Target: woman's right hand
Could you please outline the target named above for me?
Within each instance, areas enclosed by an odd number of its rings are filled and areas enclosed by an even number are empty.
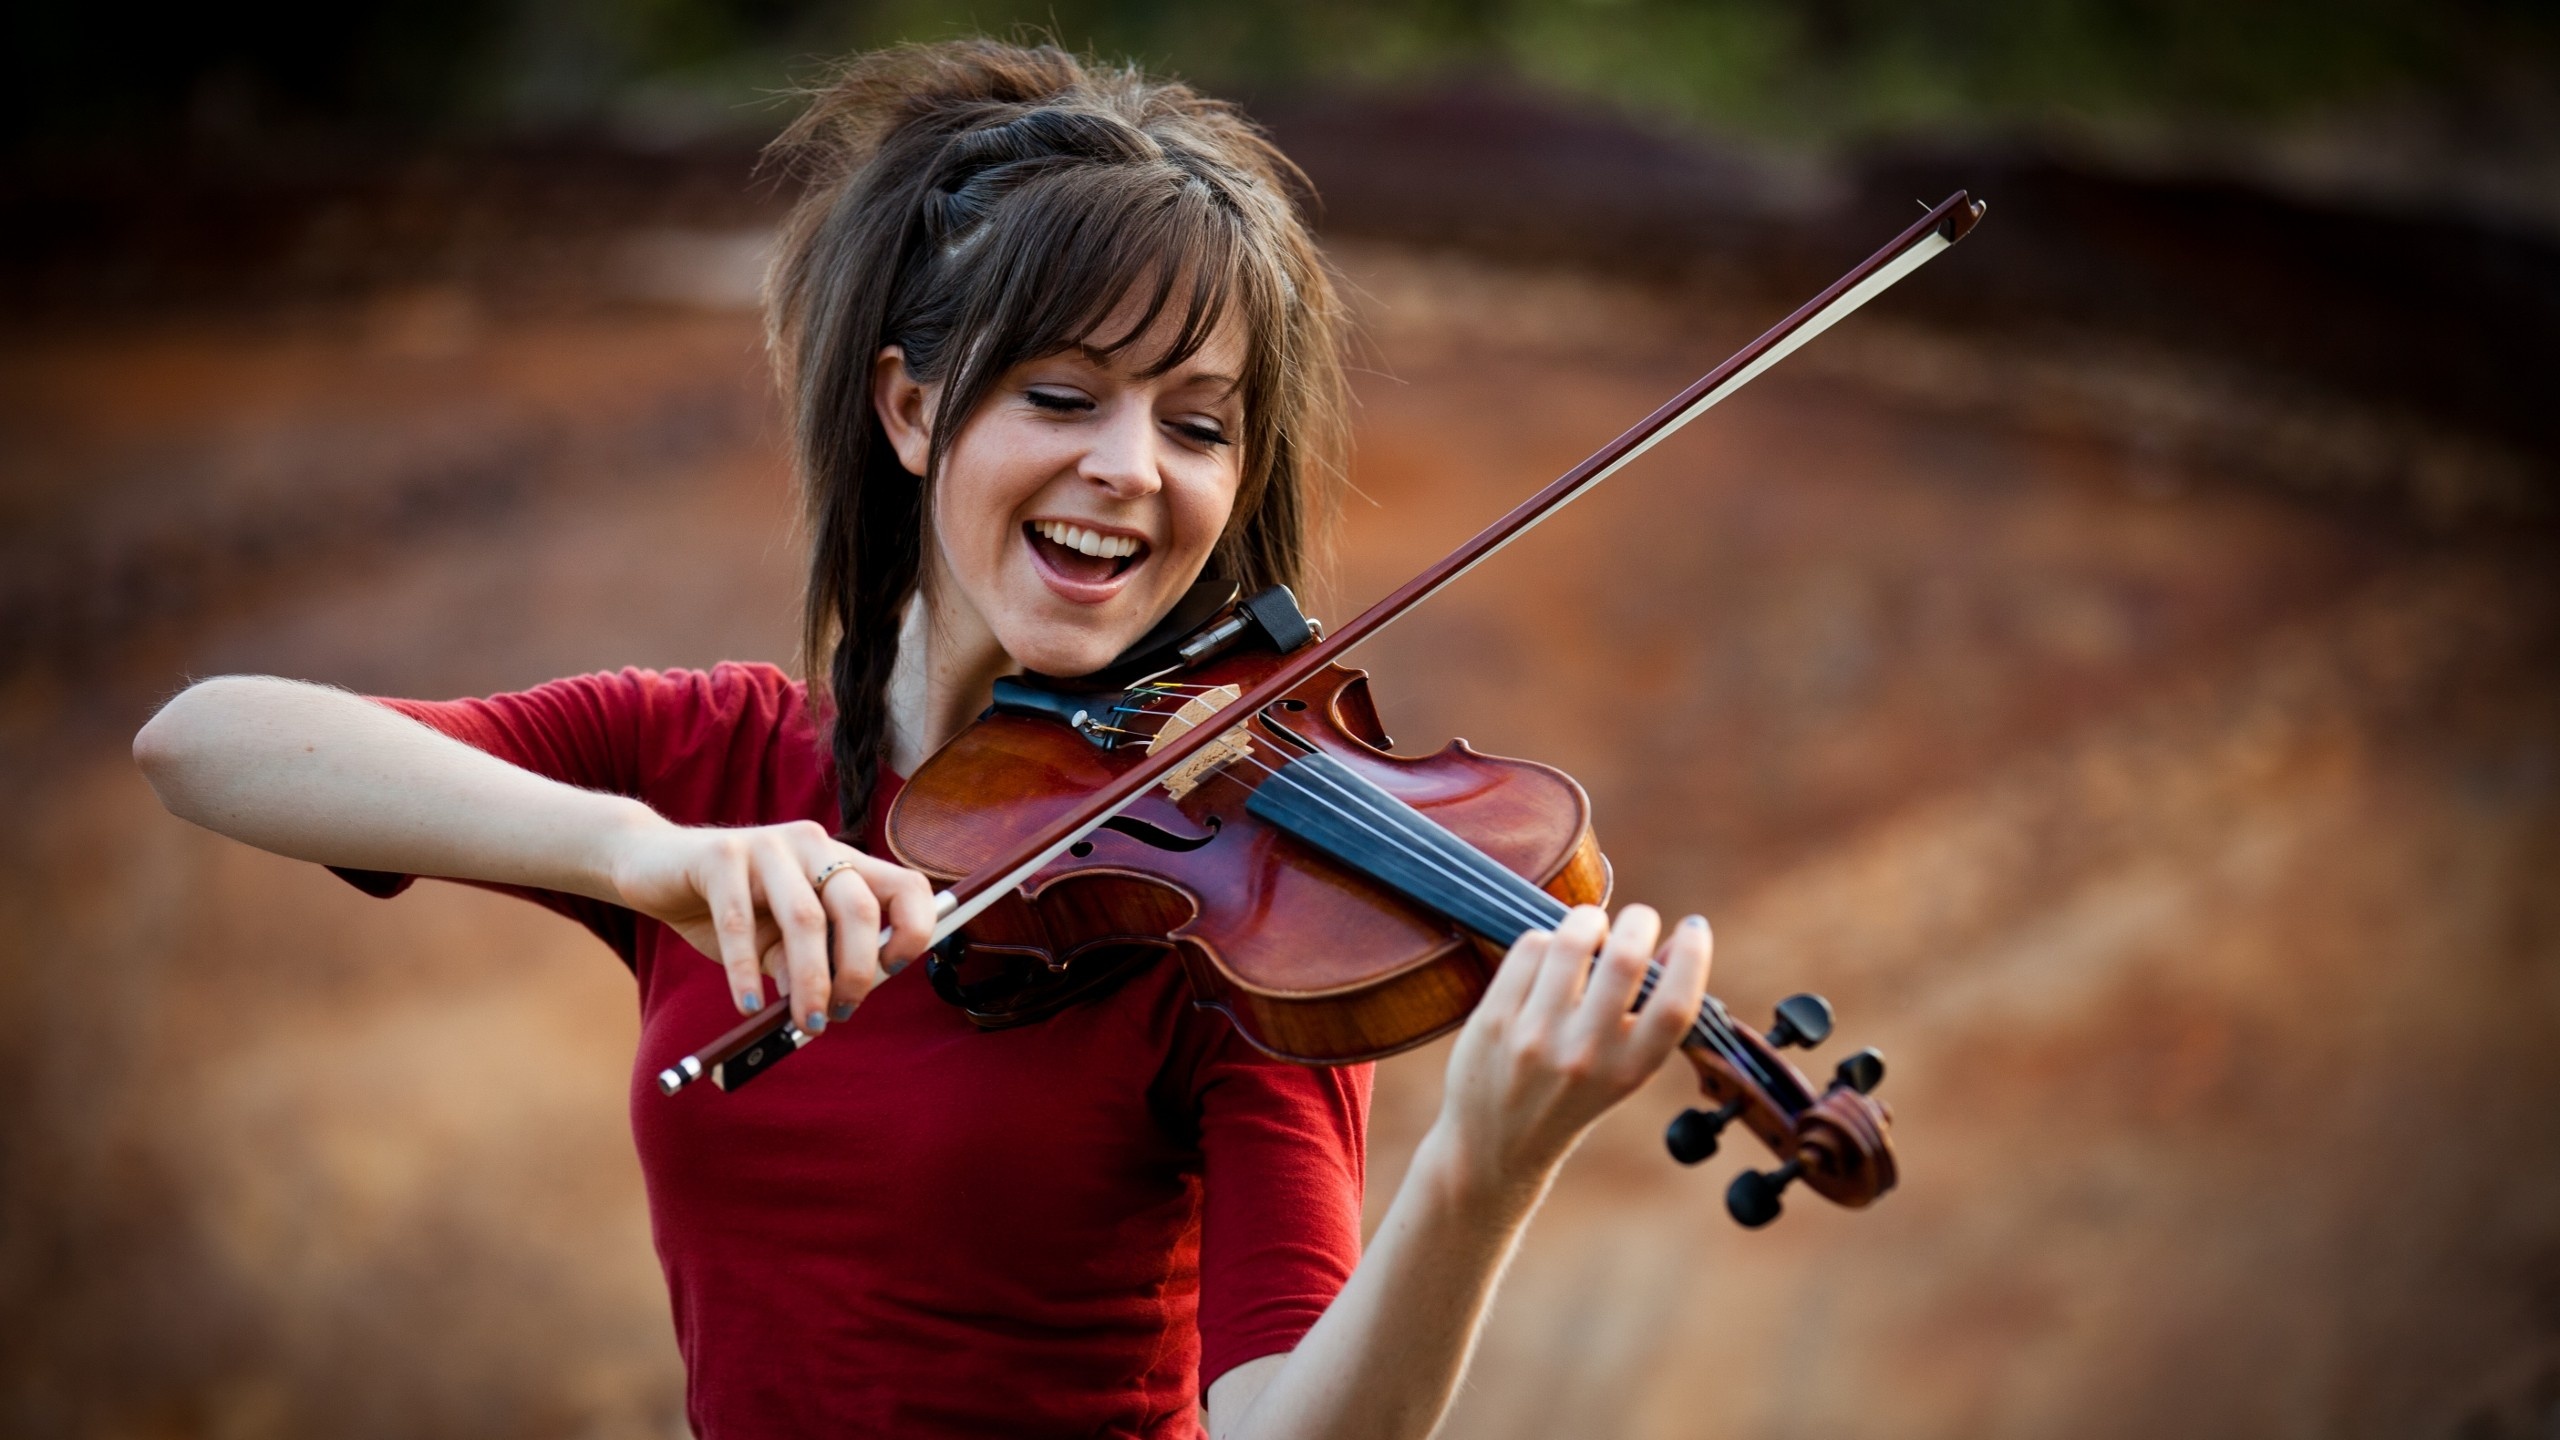
[[[813,821],[745,828],[642,826],[626,831],[614,841],[607,869],[621,904],[670,926],[726,970],[732,996],[742,1013],[756,1013],[765,1003],[763,976],[777,977],[793,1016],[812,1035],[850,1016],[875,985],[924,953],[933,926],[933,887],[922,874],[844,845]],[[811,880],[841,862],[820,893]],[[893,932],[885,949],[879,942],[884,922]]]

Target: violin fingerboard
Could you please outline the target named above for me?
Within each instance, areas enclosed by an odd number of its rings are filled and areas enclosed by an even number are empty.
[[[1504,948],[1532,927],[1551,927],[1562,919],[1567,907],[1471,844],[1324,752],[1315,751],[1293,759],[1257,785],[1246,806],[1249,813],[1364,877]]]

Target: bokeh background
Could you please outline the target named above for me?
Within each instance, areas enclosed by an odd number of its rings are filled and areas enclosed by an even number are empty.
[[[854,46],[1031,23],[1238,96],[1311,171],[1364,323],[1357,489],[1320,612],[1349,612],[1583,454],[1959,184],[1992,204],[1969,242],[1369,648],[1388,722],[1408,749],[1458,736],[1580,775],[1627,895],[1717,917],[1720,991],[1748,1016],[1802,987],[1839,1004],[1841,1038],[1888,1052],[1904,1186],[1866,1214],[1797,1201],[1773,1229],[1742,1233],[1720,1211],[1735,1154],[1682,1171],[1657,1140],[1686,1087],[1669,1075],[1608,1121],[1573,1161],[1520,1256],[1451,1433],[1469,1436],[2553,1436],[2560,1423],[2560,594],[2560,28],[2549,5],[2491,0],[1638,0],[857,3],[853,0],[491,0],[167,8],[32,0],[0,22],[0,1064],[0,1432],[32,1436],[677,1436],[682,1386],[621,1109],[635,1026],[629,980],[591,939],[533,908],[444,885],[387,904],[164,817],[125,758],[131,730],[187,676],[264,670],[413,696],[488,692],[592,668],[788,657],[796,548],[752,300],[765,236],[790,193],[753,167],[797,80]],[[1376,1212],[1437,1100],[1437,1046],[1383,1066],[1372,1138]]]

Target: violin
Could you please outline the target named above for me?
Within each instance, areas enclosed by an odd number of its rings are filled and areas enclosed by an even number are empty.
[[[1395,754],[1362,673],[1336,659],[1964,236],[1985,210],[1960,190],[1798,310],[1560,478],[1329,636],[1304,616],[1285,587],[1239,599],[1232,585],[1200,585],[1157,628],[1103,672],[1069,681],[1029,675],[998,681],[992,708],[919,767],[890,807],[886,831],[892,857],[941,884],[928,972],[938,992],[986,1027],[1030,1023],[1101,990],[1137,965],[1177,957],[1200,1003],[1225,1013],[1249,1042],[1279,1058],[1319,1065],[1373,1060],[1421,1044],[1461,1024],[1520,935],[1559,924],[1571,905],[1607,901],[1612,879],[1582,786],[1553,766],[1477,753],[1460,740],[1427,757]],[[1779,1052],[1822,1044],[1834,1028],[1832,1008],[1817,995],[1793,995],[1759,1031],[1707,996],[1681,1042],[1706,1099],[1669,1123],[1666,1148],[1686,1165],[1708,1158],[1736,1119],[1781,1162],[1739,1174],[1727,1190],[1727,1211],[1747,1228],[1769,1224],[1792,1182],[1847,1208],[1868,1206],[1897,1183],[1889,1109],[1873,1097],[1885,1064],[1872,1048],[1846,1056],[1819,1088]],[[658,1076],[670,1096],[704,1077],[733,1090],[814,1040],[789,1017],[752,1016]],[[1637,1003],[1649,999],[1659,970],[1649,970]]]

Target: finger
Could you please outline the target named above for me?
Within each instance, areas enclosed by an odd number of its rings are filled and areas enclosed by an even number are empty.
[[[725,970],[734,1000],[742,1013],[754,1014],[762,1009],[766,999],[757,938],[757,928],[748,863],[743,846],[730,846],[717,852],[703,888],[719,949],[718,959]]]
[[[831,876],[822,898],[833,921],[831,942],[835,966],[831,998],[833,1018],[846,1020],[883,977],[877,950],[882,915],[877,898],[859,869],[850,866]]]
[[[863,856],[862,864],[877,867],[885,873],[869,876],[873,893],[884,902],[885,914],[892,934],[880,960],[886,973],[895,975],[929,949],[936,920],[933,883],[920,872]]]
[[[883,975],[897,973],[928,949],[935,921],[933,884],[921,873],[840,845],[836,855],[848,863],[830,879],[830,891],[839,882],[867,888],[890,935],[878,958]],[[882,924],[875,920],[874,942]]]
[[[1523,1014],[1560,1016],[1569,1011],[1581,994],[1585,975],[1607,936],[1608,924],[1606,913],[1593,906],[1577,906],[1561,921],[1547,944],[1533,988],[1522,1008]]]
[[[1499,963],[1485,993],[1476,1007],[1476,1014],[1495,1020],[1505,1019],[1516,1012],[1525,999],[1540,968],[1552,931],[1532,929],[1520,934]]]
[[[885,947],[879,946],[881,925],[875,920],[872,930],[881,975],[895,974],[929,948],[935,919],[932,883],[920,873],[846,845],[815,825],[790,827],[808,874],[828,876],[820,897],[838,919],[838,902],[831,893],[840,882],[869,888],[877,917],[884,917],[889,934]],[[847,997],[839,991],[837,1009],[844,1009]],[[844,956],[838,955],[840,981]]]
[[[1712,961],[1713,933],[1704,917],[1692,914],[1676,925],[1666,950],[1662,972],[1649,1001],[1637,1017],[1630,1039],[1630,1059],[1646,1074],[1662,1062],[1694,1023],[1704,996]]]
[[[1661,927],[1659,913],[1641,903],[1624,906],[1612,927],[1587,983],[1579,1008],[1580,1023],[1595,1037],[1615,1037],[1628,1024],[1628,1014],[1643,981],[1646,968],[1659,943]]]
[[[827,917],[829,976],[826,998],[828,1020],[844,1022],[880,977],[873,953],[877,946],[878,911],[869,894],[861,869],[870,859],[812,822],[785,827],[785,832],[798,853],[803,874],[825,879],[814,887]]]
[[[828,958],[828,914],[810,884],[794,846],[770,840],[756,849],[756,874],[762,890],[766,910],[780,933],[788,980],[786,989],[794,1016],[811,1035],[823,1031],[830,985]]]

